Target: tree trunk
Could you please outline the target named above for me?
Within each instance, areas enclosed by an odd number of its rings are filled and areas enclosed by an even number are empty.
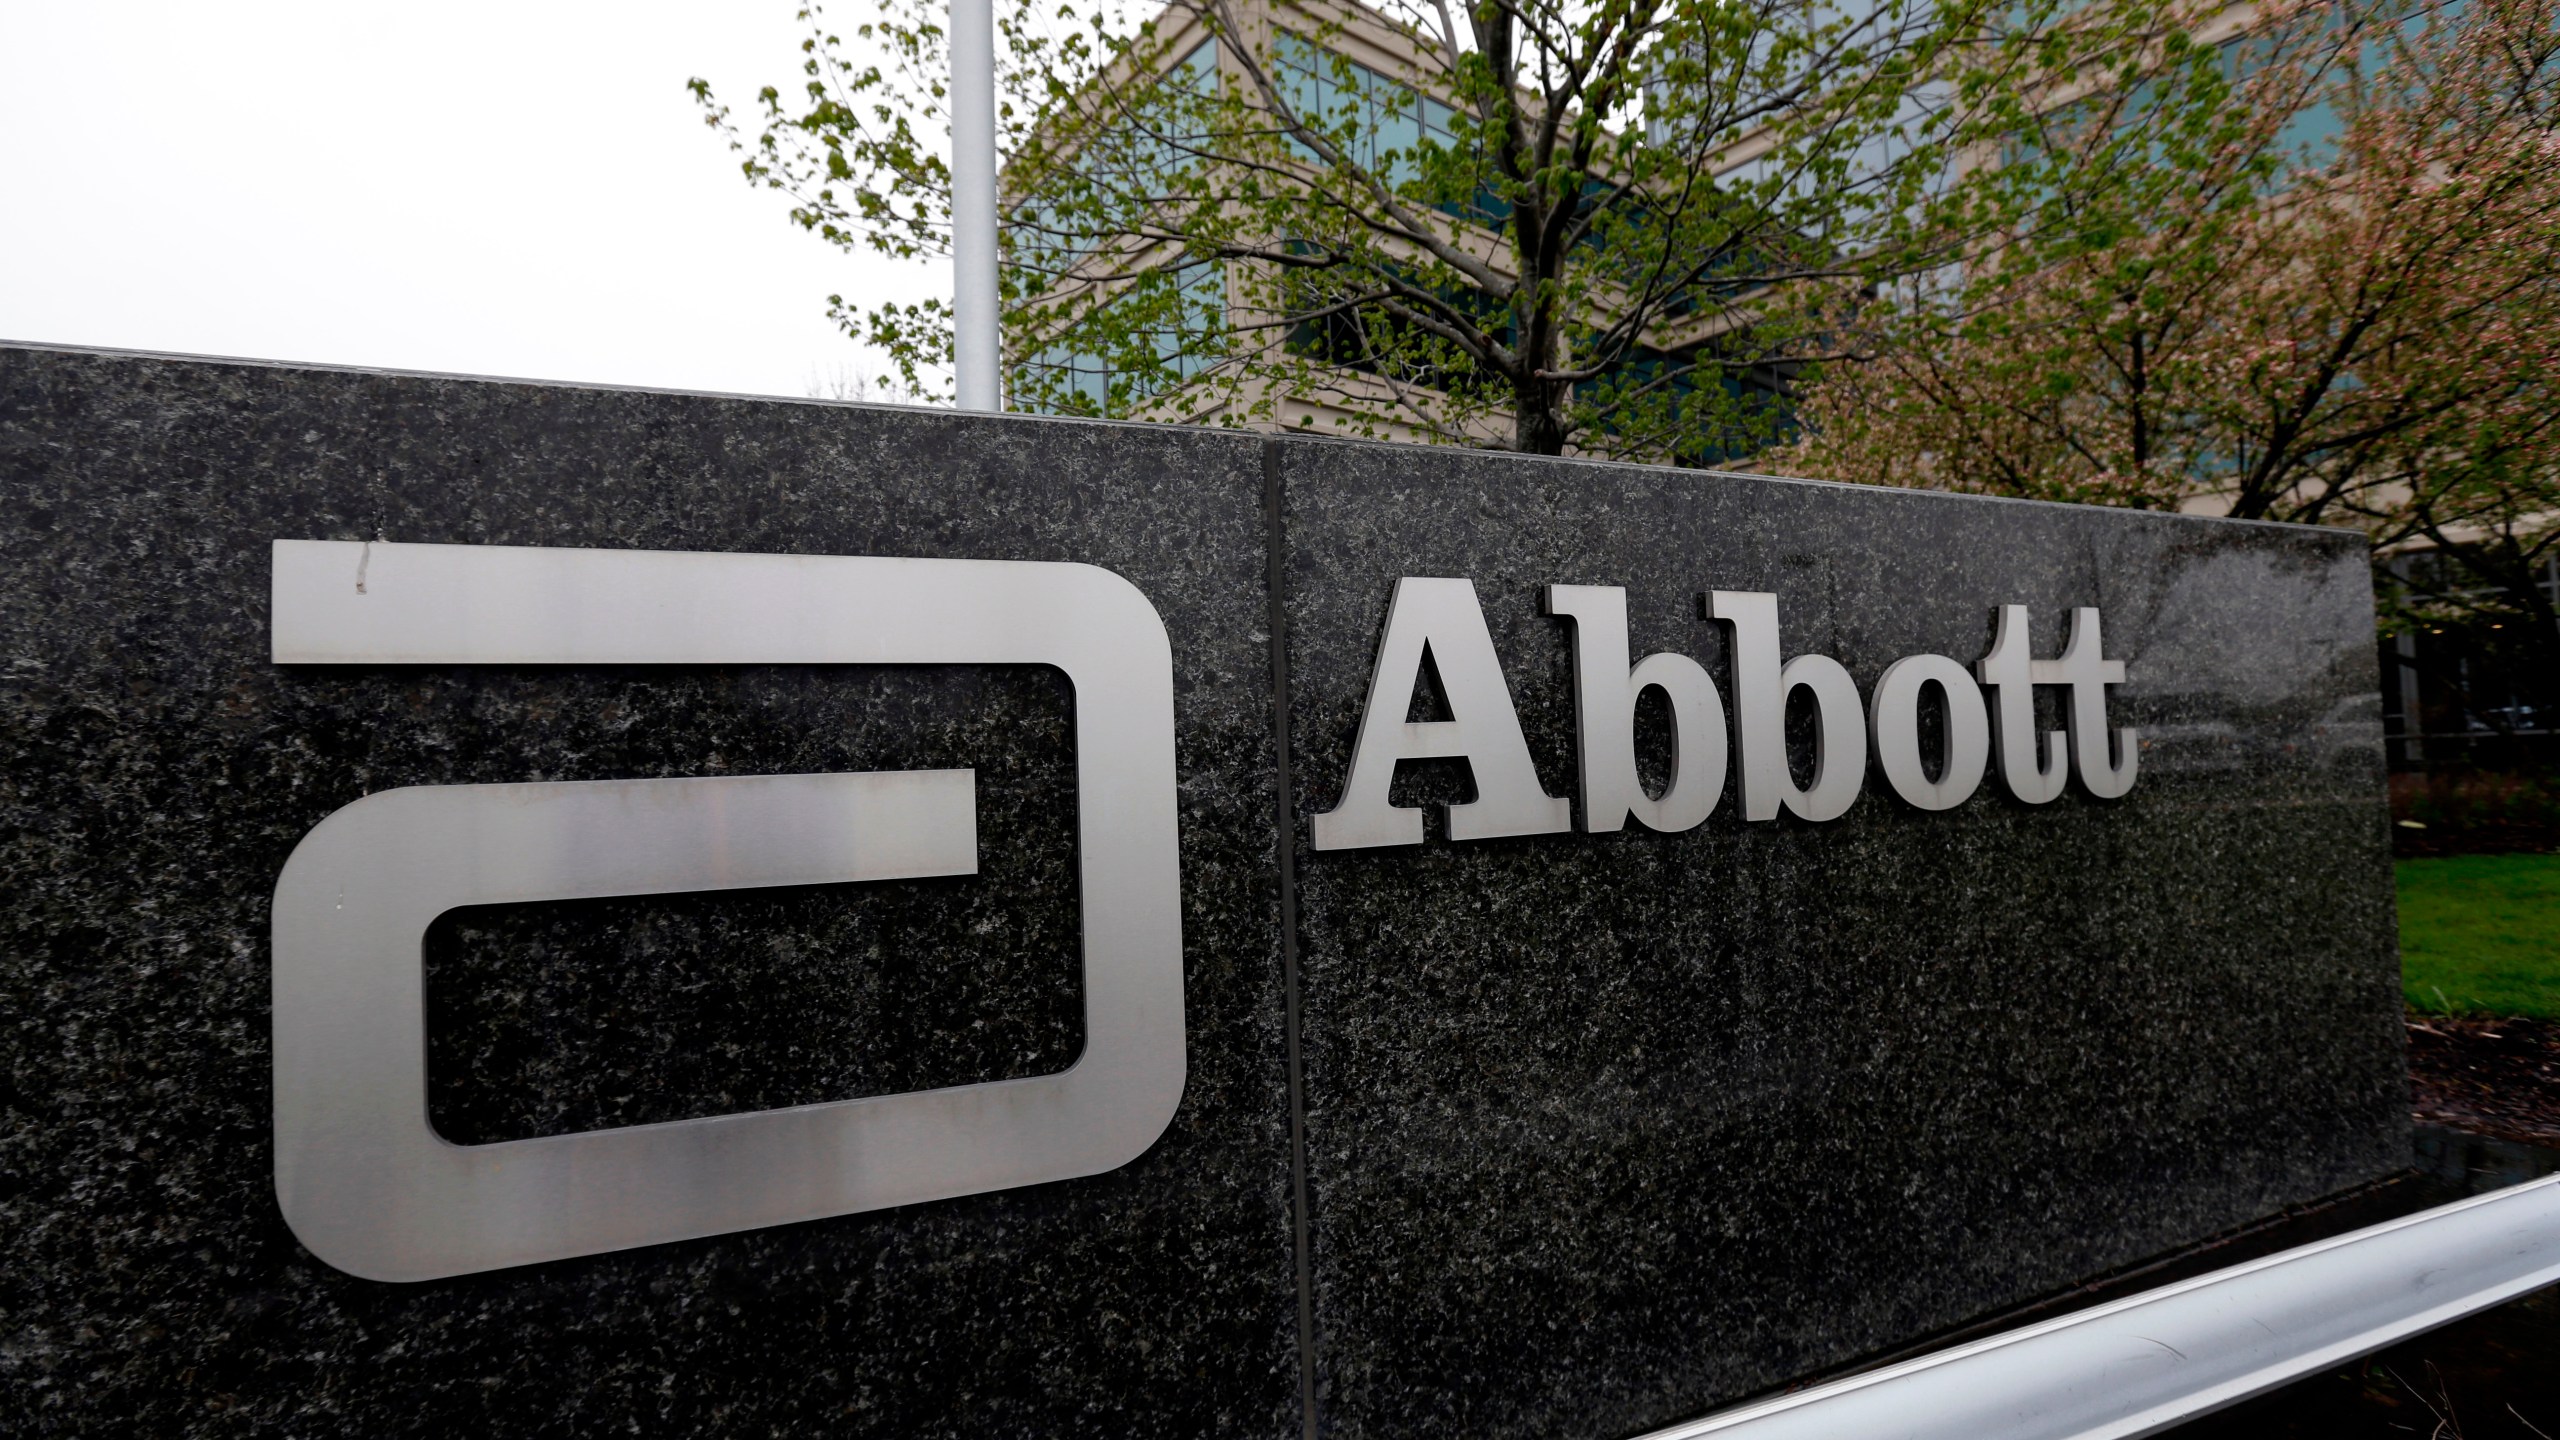
[[[1515,387],[1514,449],[1523,454],[1562,455],[1565,441],[1564,429],[1557,411],[1557,387],[1550,382],[1532,380]]]

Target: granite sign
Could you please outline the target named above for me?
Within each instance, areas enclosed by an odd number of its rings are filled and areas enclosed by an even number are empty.
[[[0,1385],[15,1434],[787,1433],[1625,1437],[1929,1341],[2392,1172],[2408,1150],[2369,574],[2354,534],[1727,475],[1191,430],[0,346],[5,938],[0,1001],[13,1035]]]

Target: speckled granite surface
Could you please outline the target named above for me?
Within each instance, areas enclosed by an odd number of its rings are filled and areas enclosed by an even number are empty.
[[[9,1077],[0,1202],[0,1428],[17,1435],[1275,1435],[1295,1427],[1300,1362],[1290,1219],[1259,447],[1237,436],[1029,421],[971,425],[916,412],[0,349],[0,620],[9,668],[0,696],[0,1008]],[[266,661],[270,539],[378,537],[414,541],[1087,560],[1125,573],[1150,594],[1175,639],[1191,1061],[1184,1107],[1148,1155],[1108,1176],[417,1286],[358,1281],[311,1260],[283,1226],[269,1187],[267,925],[277,869],[306,828],[360,794],[398,784],[975,765],[984,873],[964,879],[457,912],[430,937],[431,1111],[451,1138],[492,1140],[1057,1070],[1080,1046],[1067,690],[1047,669],[281,669]]]
[[[27,1434],[1300,1435],[1305,1362],[1327,1436],[1623,1436],[1894,1346],[2393,1168],[2407,1157],[2369,599],[2356,541],[2306,532],[1641,470],[1198,432],[0,347],[0,886],[6,1125],[0,1132],[0,1416]],[[1129,576],[1167,620],[1177,667],[1190,1084],[1171,1130],[1132,1166],[1092,1179],[412,1286],[352,1280],[299,1249],[269,1191],[266,923],[276,869],[311,823],[367,791],[400,784],[973,765],[984,873],[968,879],[459,911],[429,935],[430,1115],[462,1141],[554,1133],[1057,1070],[1079,1047],[1068,688],[1044,669],[280,669],[265,662],[269,539],[387,540],[1087,560]],[[1390,586],[1400,574],[1474,578],[1547,788],[1571,789],[1567,628],[1536,610],[1548,582],[1628,586],[1635,647],[1723,660],[1695,599],[1707,587],[1777,591],[1788,651],[1836,655],[1864,685],[1902,653],[1981,654],[1992,603],[2035,605],[2038,654],[2056,652],[2064,606],[2097,602],[2134,678],[2113,703],[2153,741],[2131,798],[2022,808],[1990,793],[1933,816],[1870,793],[1839,823],[1742,823],[1731,795],[1700,829],[1314,853],[1304,820],[1336,799]],[[1266,568],[1277,536],[1290,673],[1305,1165],[1293,1178]],[[1311,1191],[1313,1354],[1300,1334],[1292,1178]],[[1460,766],[1410,765],[1398,797],[1452,793]]]
[[[1927,495],[1311,443],[1286,452],[1287,584],[1299,838],[1298,911],[1318,1353],[1331,1435],[1608,1436],[1662,1425],[2406,1164],[2408,1133],[2368,578],[2358,537]],[[1337,800],[1391,587],[1400,574],[1473,577],[1547,790],[1572,793],[1570,631],[1537,609],[1548,582],[1626,586],[1635,655],[1682,649],[1724,679],[1717,630],[1695,617],[1703,589],[1774,590],[1787,652],[1832,654],[1865,686],[1902,654],[1982,655],[1995,603],[2034,606],[2038,655],[2058,653],[2066,605],[2102,605],[2108,652],[2131,666],[2112,708],[2153,739],[2132,795],[2110,805],[2074,793],[2032,810],[1985,789],[1943,814],[1907,809],[1875,784],[1841,821],[1743,823],[1731,794],[1699,829],[1446,843],[1403,849],[1311,852],[1303,818]],[[1451,794],[1450,761],[1407,766],[1411,797]]]

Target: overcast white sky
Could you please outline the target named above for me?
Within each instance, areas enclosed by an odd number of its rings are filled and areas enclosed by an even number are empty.
[[[826,298],[946,291],[948,271],[848,256],[788,223],[780,196],[750,188],[683,88],[698,73],[734,105],[798,77],[795,0],[441,0],[434,3],[0,0],[0,339],[800,396],[812,382],[880,368],[826,320]]]

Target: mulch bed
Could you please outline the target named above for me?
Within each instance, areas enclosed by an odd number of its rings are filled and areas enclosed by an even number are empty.
[[[2408,1024],[2408,1062],[2412,1083],[2412,1110],[2417,1120],[2459,1130],[2546,1145],[2560,1144],[2560,1023],[2513,1018],[2412,1018]]]

